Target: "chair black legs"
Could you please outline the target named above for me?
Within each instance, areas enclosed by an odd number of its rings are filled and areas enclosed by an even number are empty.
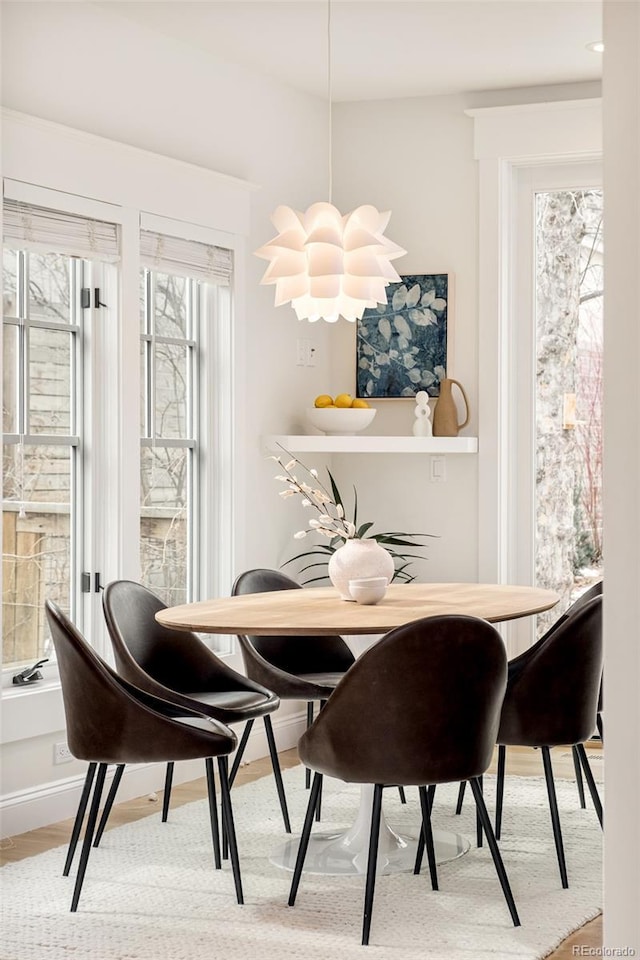
[[[278,756],[271,719],[269,715],[263,716],[274,776],[282,813],[286,833],[291,833],[291,829],[284,786],[281,773]]]
[[[167,822],[170,802],[171,793],[174,768],[174,761],[169,761],[166,768],[164,792],[163,793],[162,822]]]
[[[576,784],[578,791],[580,806],[582,809],[586,809],[586,804],[584,790],[580,758],[577,750],[577,746],[575,744],[572,748],[572,752],[575,774]]]
[[[416,857],[414,865],[414,874],[418,875],[420,872],[425,849],[425,836],[424,809],[422,805],[422,797],[421,800],[421,807],[423,824],[417,840],[416,853]],[[431,826],[430,819],[435,793],[435,785],[430,785],[427,790],[427,809],[429,817],[429,827]],[[432,875],[432,887],[433,885],[433,873]]]
[[[323,775],[316,772],[311,786],[311,790],[298,850],[288,901],[288,906],[294,906],[308,847],[315,810],[319,796],[322,783]]]
[[[458,797],[455,812],[456,816],[461,814],[466,786],[466,781],[461,781],[459,788]]]
[[[601,828],[603,825],[603,813],[602,806],[598,792],[588,759],[585,748],[583,743],[579,743],[574,746],[574,750],[576,751],[583,768],[588,787]]]
[[[555,788],[550,753],[550,747],[541,747],[546,782],[549,801],[552,824],[561,880],[563,888],[568,888],[568,883],[565,858]]]
[[[432,889],[436,891],[439,889],[435,856],[435,851],[431,821],[431,813],[435,791],[435,786],[430,786],[427,792],[426,786],[420,786],[419,790],[422,818],[422,830],[419,839],[414,873],[419,873],[422,859],[422,852],[426,841],[426,847],[430,872]]]
[[[482,827],[485,833],[496,870],[511,916],[514,926],[519,926],[520,922],[506,872],[486,808],[480,783],[478,778],[469,781],[473,793]]]
[[[73,827],[66,859],[63,870],[63,876],[68,877],[75,852],[79,837],[95,773],[97,767],[97,763],[93,762],[89,764],[76,816]]]
[[[321,819],[322,799],[323,787],[321,783],[320,787],[316,807],[315,818],[318,823]],[[326,706],[327,700],[320,700],[319,705],[319,712]],[[313,710],[312,712],[312,718],[313,716]]]
[[[383,785],[377,783],[374,788],[367,869],[362,934],[362,945],[368,945],[371,925],[375,884],[380,823]]]
[[[98,847],[108,820],[118,789],[125,767],[124,763],[117,765],[111,787],[109,791],[95,835],[93,846]]]
[[[362,945],[367,945],[369,941],[375,888],[378,846],[380,826],[383,784],[375,784],[374,788],[365,890],[362,935]],[[486,835],[493,861],[514,926],[520,926],[520,921],[508,879],[485,804],[479,777],[469,781],[475,799],[481,828]],[[431,813],[436,786],[419,786],[423,827],[418,843],[418,853],[414,872],[419,874],[423,850],[427,848],[432,888],[438,891],[438,883],[433,836],[431,825]],[[315,813],[323,777],[321,773],[315,773],[313,780],[295,865],[288,901],[289,906],[294,906],[307,852]]]
[[[98,767],[93,796],[86,828],[71,906],[71,912],[76,912],[79,901],[97,819],[101,797],[104,785],[107,768],[107,763],[101,763]]]
[[[224,816],[223,820],[225,827],[225,835],[228,841],[229,851],[232,868],[237,899],[238,904],[244,904],[238,853],[228,778],[228,761],[226,756],[218,757],[218,765],[221,790],[221,802]]]
[[[285,792],[278,757],[271,719],[268,714],[263,717],[268,745],[285,829],[286,833],[291,833],[291,829]],[[238,747],[234,755],[234,759],[229,776],[229,787],[233,786],[255,719],[250,719],[246,724]],[[223,835],[223,855],[226,859],[226,840]]]
[[[307,701],[307,718],[306,722],[307,730],[312,725],[314,717],[314,701]],[[305,769],[305,788],[310,790],[311,780],[311,771],[307,766]]]
[[[221,869],[221,860],[217,805],[213,760],[208,757],[205,761],[208,795],[208,799],[212,839],[214,854],[214,863],[215,869]],[[225,825],[223,819],[223,830]]]
[[[239,768],[252,728],[254,724],[254,719],[249,719],[246,724],[239,744],[235,752],[233,762],[229,776],[229,786],[232,786]]]
[[[497,778],[496,781],[496,804],[495,827],[495,833],[496,839],[500,839],[501,835],[501,828],[503,804],[506,756],[506,745],[499,745],[498,752]]]
[[[124,768],[124,763],[117,766],[108,798],[97,831],[96,826],[108,765],[104,763],[90,763],[88,768],[67,854],[63,875],[68,876],[79,837],[94,778],[95,782],[71,904],[71,912],[76,912],[78,906],[91,848],[97,846],[107,821]],[[218,758],[225,837],[228,841],[229,850],[238,904],[244,903],[241,880],[239,860],[229,788],[227,756]],[[209,806],[216,868],[220,869],[220,849],[213,761],[209,758],[205,760],[209,795]]]
[[[483,833],[482,820],[479,807],[476,803],[476,823],[477,843],[477,847],[480,848],[483,846]],[[477,780],[480,791],[483,792],[483,778],[481,775]]]

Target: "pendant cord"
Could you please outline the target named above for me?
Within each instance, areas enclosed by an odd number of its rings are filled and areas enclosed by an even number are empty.
[[[329,147],[328,168],[329,172],[328,181],[328,199],[330,204],[332,201],[332,85],[331,62],[331,0],[327,0],[327,72],[328,94],[328,116],[329,130],[328,143]]]

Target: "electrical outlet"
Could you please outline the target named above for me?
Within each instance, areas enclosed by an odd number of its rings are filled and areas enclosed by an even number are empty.
[[[432,456],[430,459],[430,478],[431,482],[446,482],[446,461],[444,456]]]
[[[296,341],[296,365],[303,366],[307,365],[308,349],[309,340],[298,338]]]
[[[60,764],[72,761],[74,758],[70,751],[67,742],[60,742],[55,744],[54,745],[53,760],[54,764]]]
[[[317,349],[314,341],[308,339],[308,350],[306,358],[306,365],[310,367],[316,367],[316,357]]]

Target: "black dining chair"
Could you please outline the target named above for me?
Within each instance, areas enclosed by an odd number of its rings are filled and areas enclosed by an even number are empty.
[[[313,722],[314,703],[323,706],[347,670],[353,665],[355,658],[345,641],[338,635],[320,636],[254,636],[238,635],[247,676],[274,691],[281,700],[299,700],[307,702],[307,727]],[[302,589],[297,582],[282,572],[264,568],[247,570],[237,577],[232,588],[232,596],[238,596],[283,590]],[[307,787],[311,786],[309,770],[305,772]]]
[[[103,593],[103,609],[114,652],[117,670],[123,677],[142,689],[176,705],[197,711],[226,724],[245,722],[245,727],[228,777],[231,786],[238,770],[255,718],[263,718],[285,830],[291,832],[290,820],[270,715],[279,707],[279,698],[271,690],[233,670],[192,632],[170,630],[155,619],[156,613],[167,608],[161,599],[144,586],[134,581],[118,580],[108,584]],[[163,809],[163,820],[167,818],[173,767],[168,764]]]
[[[227,771],[227,758],[237,744],[235,734],[226,726],[182,705],[177,718],[174,705],[141,690],[118,675],[100,658],[56,604],[47,600],[45,607],[59,666],[69,749],[74,757],[90,762],[73,830],[70,848],[77,844],[92,787],[93,793],[71,905],[71,913],[77,910],[95,831],[108,765],[202,759],[206,760],[212,806],[216,806],[212,758],[217,757],[225,824],[238,903],[244,902]],[[211,821],[214,849],[219,843],[216,819]]]
[[[563,888],[569,887],[551,760],[551,747],[571,744],[577,752],[599,821],[602,827],[602,805],[584,746],[595,730],[602,678],[603,655],[602,632],[602,597],[597,595],[579,606],[540,642],[509,664],[508,680],[497,738],[499,746],[496,809],[496,835],[500,836],[503,801],[506,746],[513,745],[537,747],[541,750],[560,876]]]
[[[570,606],[549,628],[538,641],[521,654],[509,661],[508,668],[510,676],[520,669],[550,637],[556,629],[570,619],[591,600],[603,595],[603,580],[595,583],[576,599]],[[577,744],[573,744],[571,748],[580,805],[584,810],[586,806],[582,773],[582,765],[580,753]],[[603,731],[602,712],[603,706],[601,681],[599,692],[596,719],[596,726],[602,742],[604,742]],[[498,776],[503,779],[506,759],[506,745],[498,750]],[[460,785],[455,814],[461,813],[466,785],[463,781]],[[496,837],[500,839],[501,823],[501,811],[496,820]]]
[[[520,922],[500,853],[493,833],[478,780],[490,763],[506,684],[506,659],[503,642],[495,628],[485,621],[467,616],[437,616],[416,621],[395,629],[364,653],[344,676],[311,727],[300,738],[299,751],[302,761],[315,771],[288,902],[294,906],[302,873],[322,779],[325,774],[350,783],[374,784],[374,790],[362,933],[362,945],[369,943],[376,874],[377,851],[383,788],[388,785],[418,785],[432,888],[437,889],[438,884],[427,787],[465,779],[470,782],[500,882],[514,925]]]

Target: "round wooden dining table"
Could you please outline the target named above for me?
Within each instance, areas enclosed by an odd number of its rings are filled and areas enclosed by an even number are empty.
[[[376,604],[368,605],[341,600],[334,587],[284,590],[207,600],[164,609],[155,616],[159,622],[173,629],[216,634],[279,635],[299,636],[302,644],[306,635],[378,636],[406,623],[426,617],[449,614],[474,616],[496,623],[537,614],[553,607],[560,598],[551,590],[516,585],[465,583],[390,584],[383,599]],[[373,786],[363,785],[356,819],[352,826],[340,831],[312,835],[305,863],[305,872],[339,875],[366,873]],[[382,816],[381,820],[377,873],[407,872],[413,868],[419,826],[413,835],[395,833]],[[438,863],[455,859],[468,851],[470,844],[466,837],[457,833],[433,830]],[[295,864],[299,839],[292,839],[280,846],[270,858],[275,865],[292,870]]]

